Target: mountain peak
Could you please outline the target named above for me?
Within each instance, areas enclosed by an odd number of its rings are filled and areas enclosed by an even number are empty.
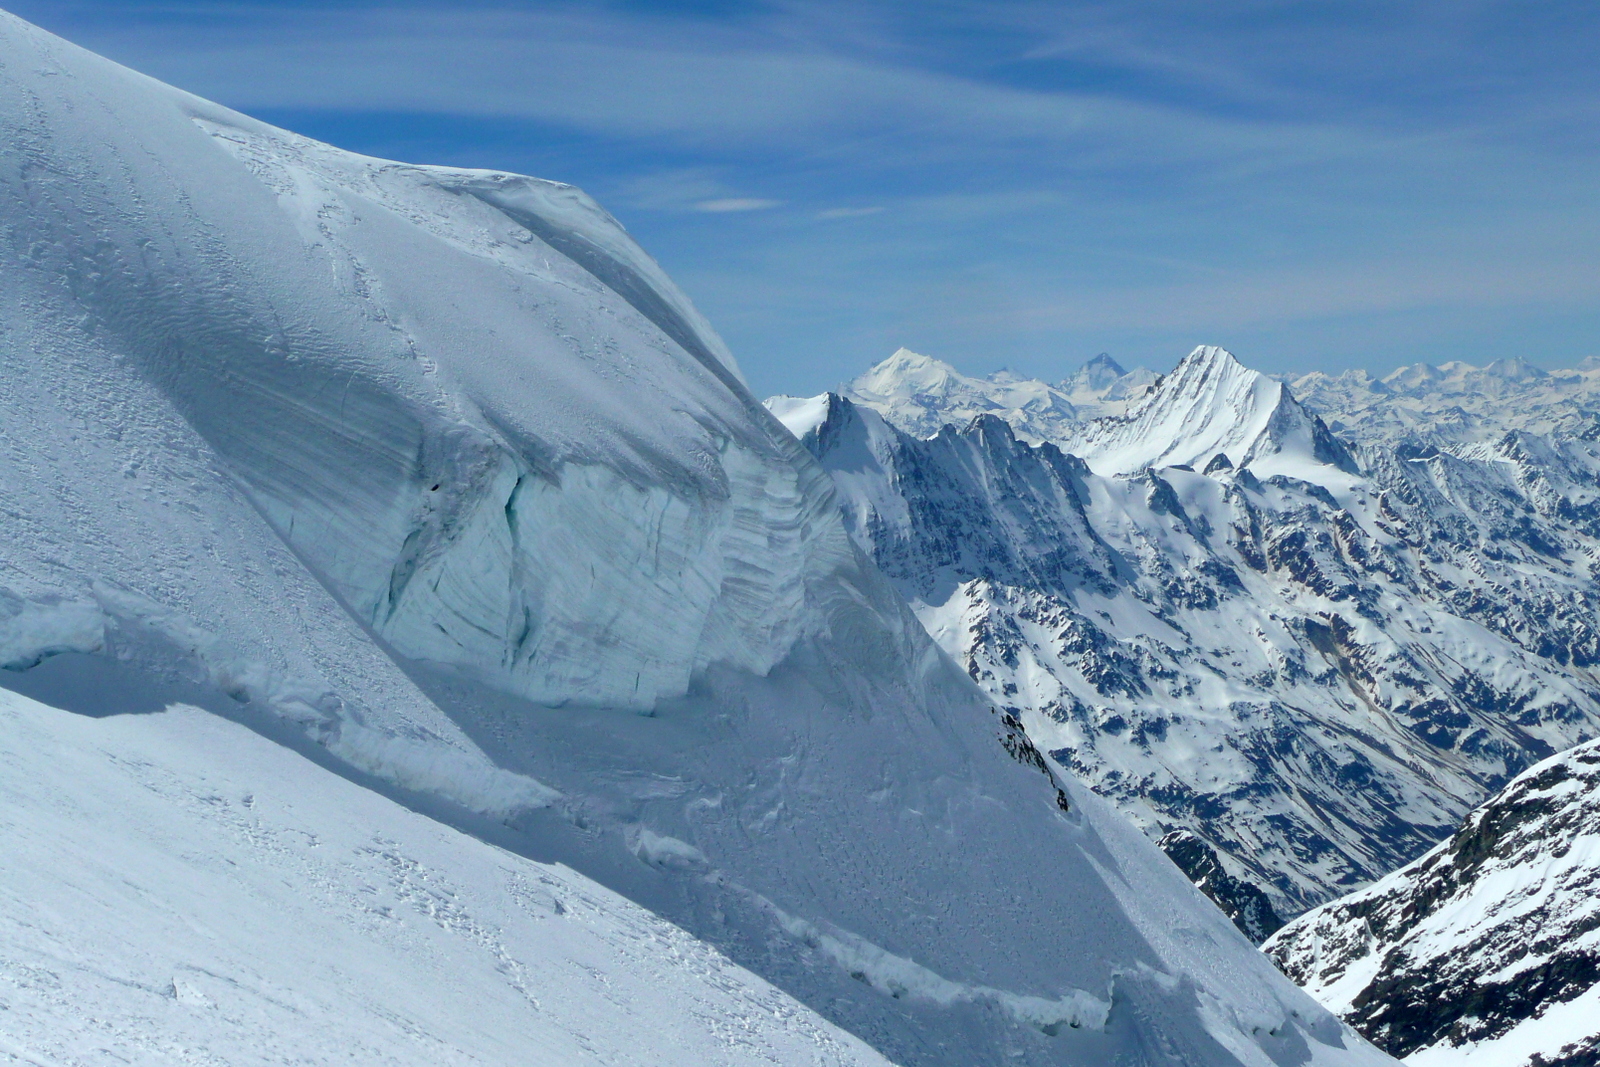
[[[1128,372],[1114,359],[1108,353],[1102,352],[1095,356],[1084,365],[1084,369],[1098,371],[1103,370],[1119,377]]]
[[[1104,394],[1129,373],[1107,353],[1100,353],[1084,364],[1072,375],[1061,383],[1062,389],[1075,396],[1079,395]]]
[[[1158,380],[1141,401],[1125,415],[1089,422],[1067,447],[1101,474],[1129,474],[1147,467],[1206,465],[1222,454],[1234,466],[1258,465],[1275,473],[1292,468],[1303,477],[1307,469],[1331,465],[1349,469],[1349,457],[1318,419],[1301,408],[1285,385],[1240,363],[1229,351],[1218,346],[1198,345],[1169,373]]]
[[[1050,385],[1003,370],[982,378],[969,376],[938,359],[901,348],[840,390],[844,396],[883,415],[890,423],[911,434],[928,438],[946,424],[964,425],[979,415],[991,414],[1009,421],[1020,435],[1033,443],[1059,436],[1059,428],[1078,419],[1076,409],[1065,394]]]
[[[923,392],[942,392],[952,380],[963,377],[954,367],[940,360],[902,347],[850,383],[850,390],[864,395],[889,396]]]

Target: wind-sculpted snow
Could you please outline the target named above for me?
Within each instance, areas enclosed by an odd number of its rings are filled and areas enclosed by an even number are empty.
[[[10,1063],[91,1065],[176,1063],[245,1065],[295,1063],[594,1065],[823,1064],[833,1067],[887,1067],[882,1056],[688,934],[566,867],[524,859],[413,813],[231,723],[191,707],[104,718],[75,715],[0,691],[0,847],[6,858],[0,898],[0,1056]]]
[[[559,859],[672,921],[900,1064],[1354,1064],[1388,1062],[1284,980],[1131,826],[1051,766],[1019,719],[994,707],[936,645],[846,531],[829,476],[748,393],[720,341],[616,222],[573,188],[513,175],[404,165],[347,155],[157,84],[4,16],[0,28],[0,453],[7,489],[0,557],[0,646],[11,687],[83,712],[156,710],[179,700],[231,715],[421,809],[542,860]]]
[[[1183,412],[1204,438],[1199,446],[1149,435],[1153,455],[1201,455],[1229,439],[1256,443],[1203,472],[1171,466],[1107,478],[1054,445],[1022,443],[994,416],[918,440],[843,399],[785,406],[808,446],[835,477],[851,532],[912,601],[930,632],[1050,755],[1156,835],[1183,828],[1218,850],[1222,875],[1258,885],[1289,915],[1400,867],[1448,834],[1468,809],[1529,764],[1600,732],[1599,635],[1592,561],[1600,551],[1594,501],[1600,488],[1600,452],[1591,442],[1514,433],[1468,457],[1410,445],[1346,451],[1284,392],[1215,351],[1200,350],[1142,401],[1153,411]],[[1092,423],[1085,440],[1121,441],[1142,415]],[[1241,398],[1272,399],[1278,415],[1234,403]],[[1224,424],[1238,411],[1250,416],[1236,433]]]
[[[1263,946],[1287,974],[1394,1054],[1418,1066],[1492,1064],[1502,1067],[1582,1067],[1600,1057],[1600,936],[1600,745],[1591,742],[1532,767],[1471,815],[1451,837],[1427,855],[1366,889],[1304,915]]]

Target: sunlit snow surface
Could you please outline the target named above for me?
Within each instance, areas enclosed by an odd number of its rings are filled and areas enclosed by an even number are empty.
[[[73,671],[129,680],[117,711],[148,711],[178,697],[317,750],[342,772],[523,853],[561,861],[669,919],[902,1064],[1365,1064],[1383,1060],[1275,972],[1145,839],[1073,782],[1058,780],[927,634],[846,533],[829,478],[747,392],[721,343],[648,257],[590,200],[570,187],[512,175],[409,166],[355,157],[263,125],[100,60],[7,16],[0,23],[0,456],[6,536],[0,543],[0,650],[17,686],[85,712],[96,692]]]
[[[0,692],[0,1062],[27,1064],[229,1064],[333,1063],[444,1065],[680,1065],[790,1064],[874,1067],[886,1060],[688,934],[564,866],[526,860],[402,808],[233,723],[181,704],[164,713],[91,719]]]

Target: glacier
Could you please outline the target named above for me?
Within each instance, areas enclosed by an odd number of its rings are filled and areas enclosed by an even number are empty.
[[[847,1058],[873,1061],[834,1026],[898,1064],[1376,1064],[1390,1061],[1280,976],[1135,828],[1043,757],[1021,721],[995,707],[938,646],[845,528],[830,476],[750,394],[730,353],[678,289],[605,211],[573,187],[505,173],[414,166],[355,156],[274,128],[112,64],[6,14],[0,18],[0,456],[8,537],[0,545],[0,636],[8,689],[68,713],[124,715],[95,739],[87,725],[9,703],[15,724],[89,753],[75,765],[146,760],[191,783],[204,779],[207,739],[228,785],[210,834],[248,824],[236,795],[256,743],[187,707],[241,724],[356,784],[549,871],[561,863],[593,900],[611,892],[680,927],[732,968],[705,1026],[714,1030],[754,996]],[[237,1049],[251,1039],[215,981],[188,971],[171,976],[173,1011],[218,1006],[209,1040]],[[310,1048],[315,1012],[265,1016],[284,1047]],[[138,958],[165,927],[107,929],[105,951]],[[92,1013],[105,986],[61,985],[54,1017]],[[8,855],[8,876],[52,886],[49,851]],[[181,880],[159,835],[129,840],[139,862]],[[676,998],[699,998],[714,964],[665,971]],[[667,933],[607,897],[612,952],[620,924]],[[434,849],[431,869],[479,863],[461,841]],[[176,785],[163,800],[177,811],[210,801]],[[72,782],[59,780],[51,803],[71,812]],[[528,969],[552,950],[527,933]],[[355,806],[382,827],[401,815]],[[166,817],[144,796],[140,825]],[[597,1062],[630,1062],[618,1049],[591,1053]],[[350,966],[367,950],[336,939]]]

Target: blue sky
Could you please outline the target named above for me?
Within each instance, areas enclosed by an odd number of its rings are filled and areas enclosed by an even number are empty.
[[[1263,370],[1327,369],[1521,356],[1550,367],[1600,354],[1600,5],[1487,0],[1122,2],[607,3],[9,0],[9,10],[88,47],[187,89],[345,148],[406,160],[515,170],[579,184],[599,198],[670,271],[730,341],[757,393],[822,391],[904,344],[978,373],[1002,367],[1054,379],[1098,352],[1164,370],[1196,343],[1221,343]]]

